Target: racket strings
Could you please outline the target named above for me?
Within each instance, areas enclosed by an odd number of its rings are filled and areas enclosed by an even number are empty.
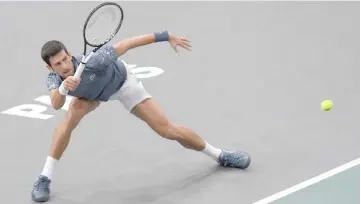
[[[107,5],[102,7],[95,11],[91,17],[90,17],[88,22],[86,26],[85,35],[87,42],[93,45],[99,45],[105,42],[109,41],[109,39],[113,38],[115,34],[118,27],[122,20],[122,13],[120,9],[118,7],[110,5]]]

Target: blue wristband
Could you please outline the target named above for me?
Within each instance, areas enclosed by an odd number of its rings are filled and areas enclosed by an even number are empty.
[[[155,38],[155,42],[159,42],[168,41],[169,39],[169,35],[167,31],[162,31],[164,32],[154,32]]]

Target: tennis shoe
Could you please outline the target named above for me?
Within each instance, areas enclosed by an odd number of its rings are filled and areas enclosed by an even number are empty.
[[[241,151],[232,151],[222,150],[222,152],[219,157],[219,164],[226,167],[232,167],[244,169],[248,167],[250,165],[251,161],[250,155],[245,152]]]
[[[40,175],[35,183],[31,194],[32,194],[32,200],[36,202],[45,202],[49,200],[50,192],[50,190],[49,186],[51,182],[51,181],[48,177],[41,175]]]

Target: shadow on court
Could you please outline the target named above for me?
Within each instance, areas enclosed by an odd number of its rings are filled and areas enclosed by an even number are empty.
[[[203,191],[202,186],[206,185],[212,180],[222,179],[222,174],[228,174],[231,172],[241,171],[230,168],[226,168],[216,165],[207,170],[203,170],[188,176],[159,184],[155,185],[150,185],[146,183],[143,185],[130,189],[125,187],[118,190],[113,190],[125,185],[123,184],[123,178],[116,179],[111,182],[105,183],[99,182],[92,184],[97,187],[93,188],[93,192],[82,193],[82,198],[73,199],[62,196],[59,192],[54,195],[59,197],[55,203],[85,204],[86,203],[93,204],[105,202],[109,204],[124,202],[129,204],[156,203],[166,203],[175,204],[181,202],[176,198],[182,198],[195,195],[201,191]],[[110,190],[95,190],[100,186],[101,186]],[[245,174],[249,170],[240,170]],[[143,176],[140,175],[138,179],[142,180]],[[120,182],[120,185],[116,186],[116,182]],[[149,178],[144,179],[149,181]],[[88,190],[91,189],[88,185]],[[76,191],[74,189],[73,195]]]

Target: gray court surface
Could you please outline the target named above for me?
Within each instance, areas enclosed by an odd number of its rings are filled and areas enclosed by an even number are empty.
[[[125,12],[124,24],[113,43],[128,37],[166,29],[175,34],[184,36],[191,40],[193,48],[192,52],[182,51],[178,57],[166,42],[138,48],[124,55],[123,59],[128,63],[146,67],[152,66],[162,68],[164,73],[156,77],[143,79],[143,83],[161,105],[172,122],[185,125],[193,129],[214,146],[230,149],[248,151],[252,156],[252,165],[246,170],[220,168],[213,160],[203,154],[183,149],[178,143],[162,139],[143,123],[126,112],[121,105],[115,102],[104,104],[85,118],[74,132],[69,147],[56,167],[52,184],[52,200],[48,203],[61,204],[136,204],[150,203],[183,204],[211,204],[220,202],[250,204],[353,160],[359,158],[360,147],[359,116],[359,67],[359,29],[359,2],[131,2],[120,2]],[[43,113],[54,116],[48,119],[37,119],[5,114],[0,114],[1,203],[27,204],[32,203],[30,195],[33,183],[42,170],[48,151],[53,131],[65,116],[66,110],[57,111],[33,99],[48,93],[44,84],[47,70],[40,57],[41,46],[48,40],[55,39],[63,41],[72,53],[82,52],[82,26],[87,13],[100,2],[0,2],[2,72],[0,76],[1,98],[0,107],[2,111],[24,104],[37,104],[48,109]],[[334,108],[328,112],[321,111],[319,103],[326,98],[334,101]],[[352,178],[359,180],[356,172]],[[324,188],[326,195],[331,192]]]

